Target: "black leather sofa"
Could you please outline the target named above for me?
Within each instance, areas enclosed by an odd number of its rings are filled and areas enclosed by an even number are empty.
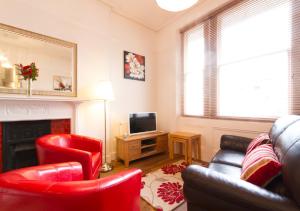
[[[292,211],[296,210],[300,211],[300,116],[290,115],[278,119],[273,125],[269,133],[272,142],[273,148],[281,163],[283,164],[282,175],[273,180],[267,187],[263,188],[239,179],[241,172],[241,164],[245,155],[246,148],[251,140],[243,137],[224,135],[221,138],[220,149],[212,160],[208,168],[196,165],[191,165],[183,172],[182,177],[184,181],[184,195],[187,201],[189,211],[211,210],[216,211],[222,210],[253,211],[267,210],[271,211]]]

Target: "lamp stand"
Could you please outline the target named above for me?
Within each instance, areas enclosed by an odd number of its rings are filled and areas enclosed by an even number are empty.
[[[105,127],[105,134],[104,138],[105,148],[104,158],[104,162],[101,169],[101,172],[107,172],[111,171],[113,167],[112,166],[111,164],[106,162],[106,145],[107,147],[106,142],[107,137],[106,134],[106,125],[107,121],[106,123],[107,106],[107,102],[108,101],[104,100],[104,111]]]

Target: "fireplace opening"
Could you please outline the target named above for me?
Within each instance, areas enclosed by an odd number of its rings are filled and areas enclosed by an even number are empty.
[[[7,122],[3,122],[2,129],[2,152],[3,172],[24,167],[33,166],[38,164],[35,142],[38,137],[51,133],[51,120],[39,120],[37,121],[27,121]]]

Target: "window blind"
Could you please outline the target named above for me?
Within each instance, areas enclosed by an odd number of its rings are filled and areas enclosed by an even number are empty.
[[[273,119],[286,114],[300,114],[300,31],[299,27],[300,11],[300,1],[294,0],[236,0],[201,19],[197,24],[193,23],[189,28],[182,31],[183,36],[199,25],[203,26],[204,44],[204,68],[197,70],[203,72],[203,93],[198,92],[203,96],[203,117],[213,118],[262,119]],[[184,60],[189,57],[184,49]],[[183,99],[183,105],[187,106],[189,102]],[[188,86],[188,81],[184,81],[184,87]],[[186,94],[188,90],[184,89]],[[188,114],[184,111],[184,115]]]
[[[300,26],[300,1],[294,0],[292,2],[292,35],[291,64],[291,69],[292,69],[291,73],[290,86],[291,92],[289,93],[289,97],[291,104],[290,109],[290,113],[293,114],[300,114]]]
[[[186,32],[184,36],[184,68],[183,81],[184,79],[183,100],[184,102],[183,111],[186,115],[195,116],[202,116],[204,113],[204,108],[203,104],[204,100],[204,77],[205,53],[204,30],[204,25],[200,25]]]

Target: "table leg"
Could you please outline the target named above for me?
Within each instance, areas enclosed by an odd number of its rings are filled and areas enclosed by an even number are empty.
[[[191,164],[192,162],[192,139],[190,139],[187,141],[188,149],[188,164]]]
[[[174,143],[172,139],[173,138],[169,138],[169,157],[170,159],[174,159],[174,144],[172,143]]]
[[[187,142],[183,142],[185,155],[185,159],[188,164],[188,149]]]
[[[194,139],[192,143],[194,144],[193,150],[194,148],[194,154],[195,152],[194,156],[195,154],[195,159],[198,159],[198,143],[196,138],[195,141]],[[195,144],[195,142],[196,142],[196,143]]]
[[[197,141],[198,145],[198,159],[201,160],[201,140],[199,137]]]
[[[125,167],[129,167],[129,160],[125,160]]]

